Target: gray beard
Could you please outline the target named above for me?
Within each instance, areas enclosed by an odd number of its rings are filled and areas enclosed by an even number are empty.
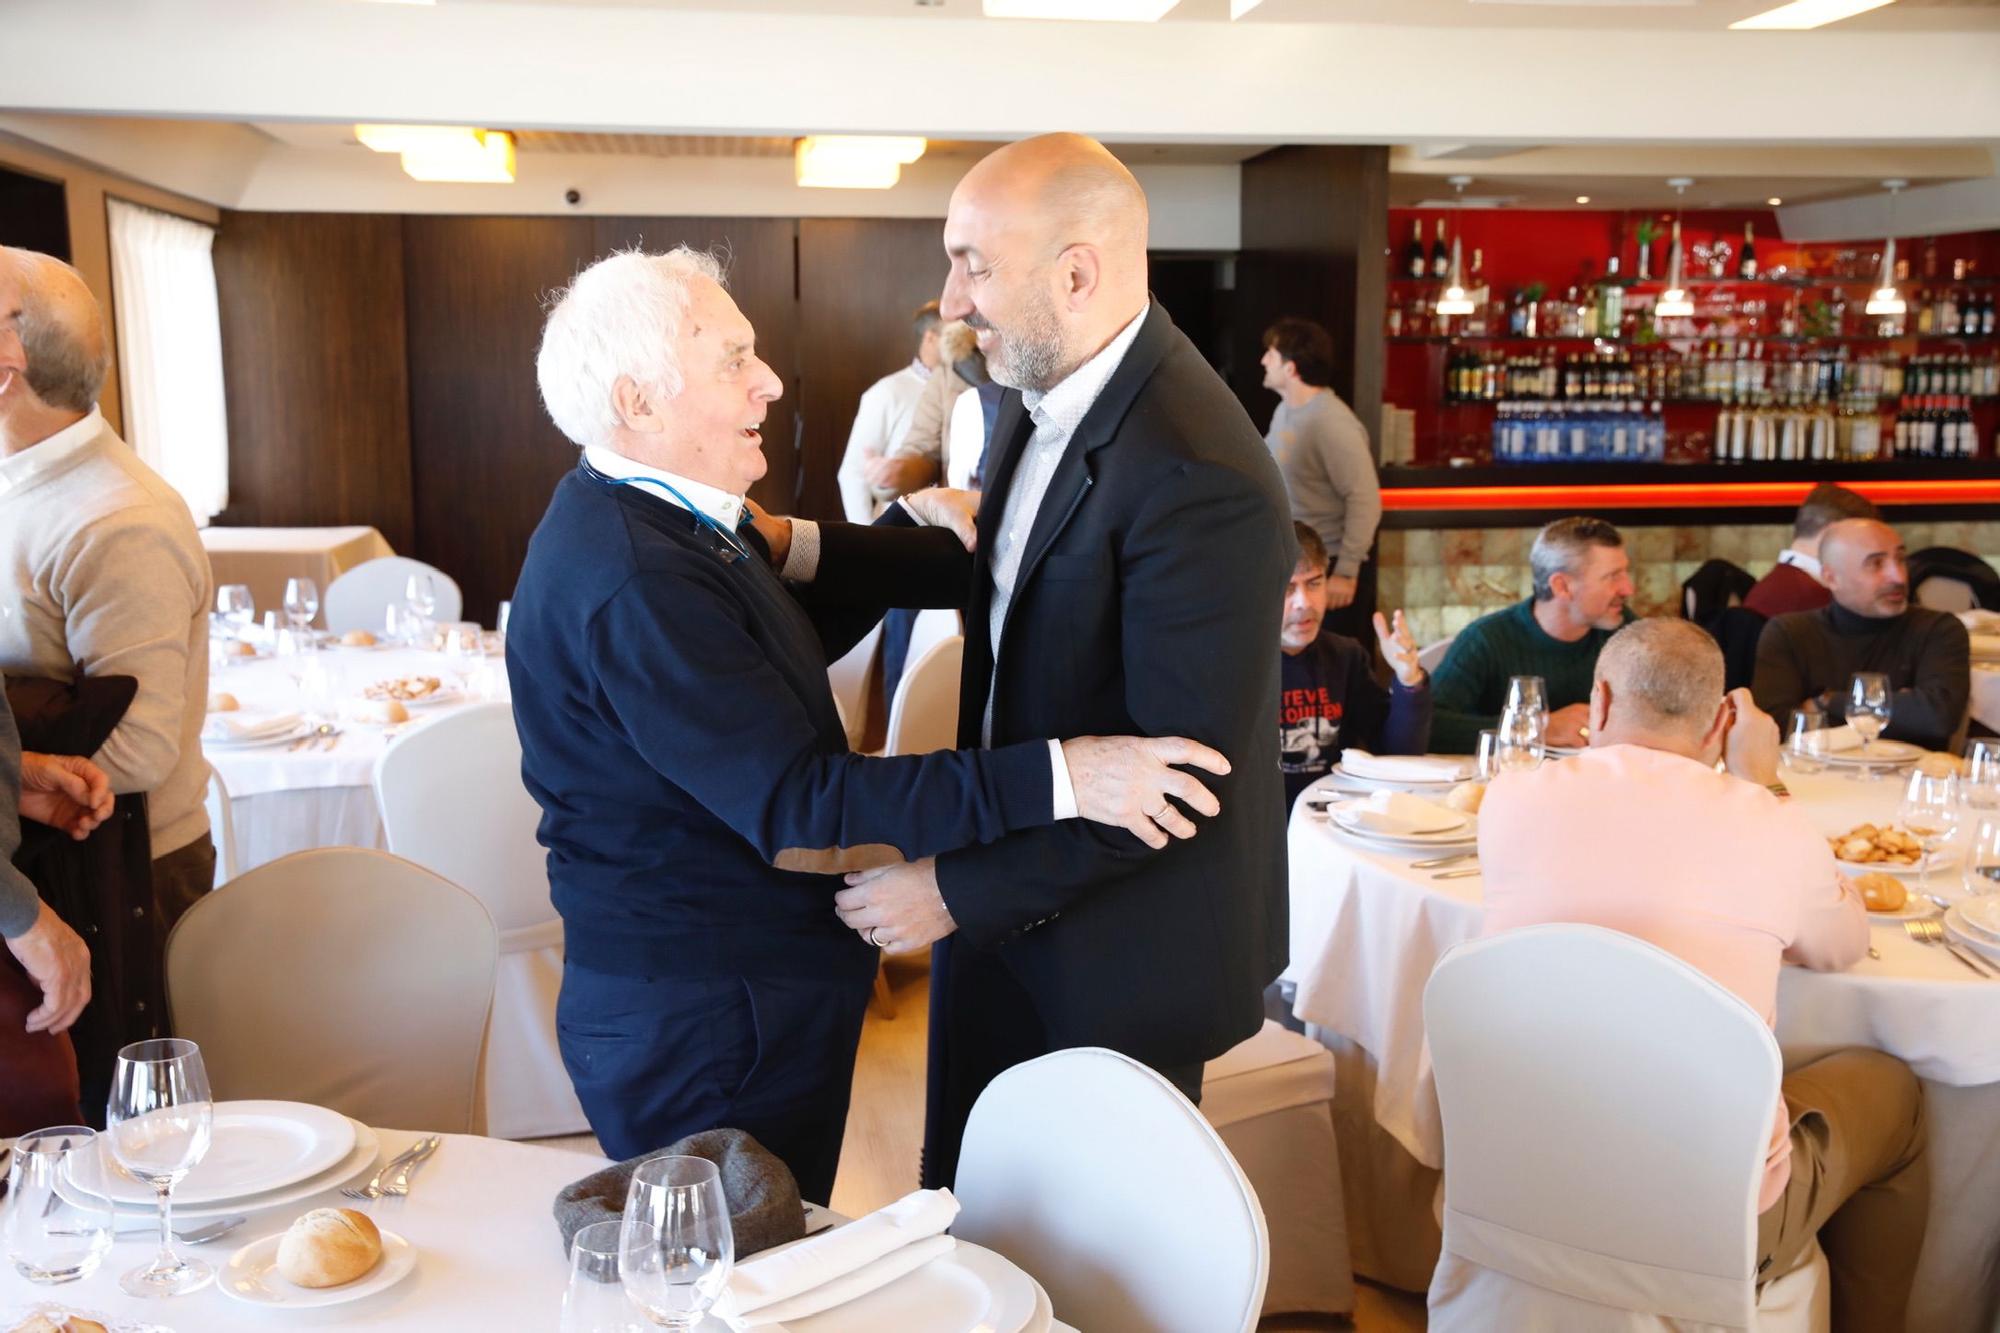
[[[988,357],[988,371],[995,382],[1012,389],[1041,393],[1053,388],[1070,372],[1061,326],[1051,310],[1043,309],[1024,316],[1019,327],[1015,331],[1000,330],[999,355]]]

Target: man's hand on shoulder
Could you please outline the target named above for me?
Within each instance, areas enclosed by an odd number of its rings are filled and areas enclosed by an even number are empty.
[[[1063,758],[1071,779],[1079,816],[1094,822],[1125,828],[1155,850],[1168,846],[1168,834],[1183,839],[1195,837],[1196,827],[1168,798],[1175,797],[1197,812],[1210,817],[1220,812],[1220,802],[1203,783],[1170,765],[1192,765],[1222,776],[1231,771],[1226,757],[1211,748],[1181,737],[1080,737],[1062,742]]]
[[[745,497],[744,503],[752,517],[754,526],[770,550],[770,563],[774,569],[783,569],[790,551],[792,532],[792,522],[790,518],[771,515],[753,500]]]
[[[922,525],[948,528],[958,537],[969,553],[976,547],[976,518],[981,498],[978,492],[936,487],[915,491],[901,497],[900,502]]]

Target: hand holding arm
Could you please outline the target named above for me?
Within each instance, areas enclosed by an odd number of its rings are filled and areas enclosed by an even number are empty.
[[[61,829],[79,841],[85,838],[109,817],[115,805],[108,778],[93,762],[78,756],[22,753],[20,815]]]
[[[1155,850],[1167,846],[1167,834],[1184,839],[1195,837],[1196,827],[1167,799],[1171,795],[1211,818],[1221,810],[1218,799],[1199,780],[1168,765],[1190,764],[1222,777],[1231,771],[1227,759],[1217,751],[1184,738],[1082,737],[1063,742],[1062,749],[1082,819],[1127,829]]]

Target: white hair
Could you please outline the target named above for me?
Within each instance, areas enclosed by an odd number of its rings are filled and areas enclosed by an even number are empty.
[[[554,424],[577,446],[607,445],[620,423],[612,392],[621,377],[668,398],[677,395],[685,384],[674,346],[691,301],[690,280],[701,276],[723,284],[722,264],[714,255],[682,246],[660,255],[634,250],[613,253],[579,272],[568,288],[551,296],[535,367],[542,400]]]

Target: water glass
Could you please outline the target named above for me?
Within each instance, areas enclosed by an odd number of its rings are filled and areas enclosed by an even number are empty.
[[[233,637],[241,639],[245,630],[255,621],[255,609],[251,591],[245,584],[221,585],[217,591],[217,610],[225,623],[230,626]]]
[[[1788,767],[1799,774],[1815,774],[1824,770],[1828,736],[1827,720],[1823,710],[1813,709],[1792,709],[1787,735],[1785,757]]]
[[[1973,740],[1967,752],[1968,772],[1962,787],[1962,794],[1967,805],[1981,810],[2000,810],[2000,739]]]
[[[1510,709],[1502,714],[1497,739],[1498,768],[1502,771],[1521,771],[1534,769],[1542,763],[1545,756],[1546,715],[1538,711]]]
[[[655,1326],[686,1330],[700,1323],[723,1290],[733,1263],[733,1231],[716,1164],[700,1157],[660,1156],[642,1163],[633,1174],[621,1225],[619,1275],[627,1295]]]
[[[1919,865],[1919,893],[1929,894],[1929,871],[1934,852],[1950,839],[1959,819],[1959,794],[1956,774],[1932,775],[1919,770],[1912,772],[1898,814],[1898,821],[1921,848],[1922,856]]]
[[[1893,696],[1888,676],[1880,673],[1857,673],[1851,678],[1846,707],[1846,722],[1862,737],[1861,758],[1872,759],[1872,745],[1886,727],[1892,714]]]
[[[450,673],[454,675],[460,688],[465,688],[473,669],[480,664],[484,655],[483,633],[480,626],[473,622],[450,622],[443,627],[442,645]]]
[[[98,1137],[92,1129],[77,1125],[35,1130],[14,1142],[4,1215],[0,1213],[0,1239],[15,1270],[31,1282],[54,1285],[88,1277],[96,1270],[115,1240],[113,1209],[105,1190]]]
[[[1966,855],[1963,873],[1963,887],[1968,895],[2000,893],[2000,813],[1988,813],[1978,818]]]
[[[434,577],[425,573],[418,573],[410,576],[406,582],[405,593],[405,607],[416,626],[427,626],[436,609],[436,589]]]
[[[319,611],[319,592],[313,579],[306,577],[288,578],[284,594],[284,608],[288,619],[296,631],[302,632],[308,628]]]
[[[119,1051],[107,1109],[107,1134],[114,1159],[127,1173],[156,1189],[160,1246],[151,1263],[124,1274],[119,1284],[126,1293],[140,1297],[166,1297],[198,1290],[214,1280],[214,1269],[199,1259],[184,1258],[175,1252],[171,1221],[171,1189],[208,1153],[213,1127],[213,1102],[200,1050],[192,1040],[169,1038],[130,1043]]]
[[[1548,711],[1547,697],[1544,679],[1538,676],[1516,676],[1510,678],[1505,706],[1506,711],[1532,711],[1546,715]]]
[[[1495,730],[1481,730],[1478,734],[1475,759],[1477,780],[1483,783],[1490,783],[1499,773],[1499,732]]]
[[[580,1229],[572,1242],[570,1276],[561,1307],[560,1333],[644,1333],[645,1321],[624,1289],[619,1271],[621,1220],[596,1222]],[[635,1244],[644,1245],[652,1242],[652,1227],[642,1223],[635,1226]]]

